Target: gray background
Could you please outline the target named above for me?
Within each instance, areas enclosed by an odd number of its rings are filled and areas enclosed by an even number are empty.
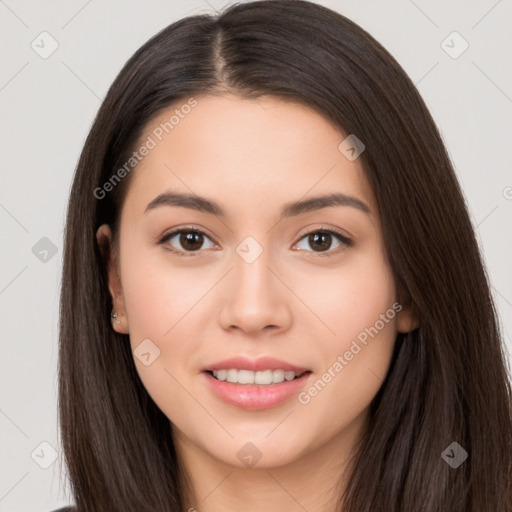
[[[0,297],[2,340],[0,403],[0,512],[44,512],[72,502],[66,483],[56,422],[58,308],[64,217],[72,175],[85,138],[105,92],[127,59],[153,34],[175,20],[189,14],[222,9],[226,2],[218,0],[174,1],[68,0],[37,2],[22,0],[0,0],[0,34],[2,53],[0,92],[2,159],[1,163],[0,218],[2,233],[2,264],[0,268]],[[366,29],[392,53],[413,80],[434,116],[448,149],[463,188],[486,263],[511,360],[512,304],[512,275],[510,268],[512,241],[512,179],[510,150],[512,139],[512,0],[448,1],[405,0],[385,1],[318,1],[342,13]],[[451,57],[441,43],[455,30],[470,44],[467,50],[456,58]],[[42,47],[40,33],[46,30],[59,43],[56,51],[45,60],[31,47],[32,41]],[[461,41],[450,35],[444,47],[453,53],[462,49]],[[42,442],[50,443],[58,456],[52,464],[52,448]],[[45,40],[44,49],[50,49],[50,39]]]

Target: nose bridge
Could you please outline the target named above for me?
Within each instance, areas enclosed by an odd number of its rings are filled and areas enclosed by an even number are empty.
[[[234,293],[253,297],[260,296],[263,291],[264,295],[271,295],[275,293],[275,283],[272,282],[275,278],[269,268],[273,268],[272,257],[272,252],[268,244],[268,237],[261,243],[253,236],[248,236],[236,247],[234,260],[233,279],[235,280],[234,287]]]
[[[262,244],[254,237],[248,236],[236,247],[233,259],[233,268],[230,279],[229,292],[222,307],[222,320],[225,327],[236,326],[246,331],[263,329],[266,325],[281,326],[286,322],[288,317],[283,286],[274,274],[275,260],[272,256],[272,250],[264,245],[268,240],[267,236]]]

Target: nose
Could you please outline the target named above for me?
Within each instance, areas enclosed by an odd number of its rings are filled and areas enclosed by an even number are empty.
[[[288,329],[291,322],[290,297],[293,295],[283,282],[284,280],[279,274],[279,269],[272,262],[269,251],[264,250],[254,261],[249,262],[235,253],[233,260],[234,267],[229,274],[222,290],[223,299],[219,320],[223,328],[227,330],[239,330],[248,335],[254,335],[262,331],[279,331]]]

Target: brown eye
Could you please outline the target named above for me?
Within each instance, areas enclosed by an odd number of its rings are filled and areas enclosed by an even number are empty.
[[[195,251],[200,249],[203,243],[203,238],[202,240],[203,235],[197,232],[182,232],[179,238],[180,244],[187,250]]]
[[[308,241],[311,247],[315,248],[315,247],[322,251],[328,250],[332,244],[332,235],[325,233],[316,233],[308,235]]]
[[[206,234],[199,230],[181,229],[172,232],[164,236],[160,241],[161,244],[165,244],[169,250],[178,254],[181,255],[195,256],[195,254],[185,254],[188,253],[200,252],[206,239],[210,240]]]
[[[301,241],[305,240],[307,243],[313,250],[312,252],[321,253],[328,253],[325,255],[330,255],[331,252],[336,253],[340,251],[329,251],[333,245],[333,240],[338,240],[338,245],[334,247],[339,247],[343,248],[351,245],[351,240],[339,233],[329,230],[325,230],[318,230],[308,233],[301,238]],[[305,248],[299,246],[300,242],[296,245],[302,250]]]

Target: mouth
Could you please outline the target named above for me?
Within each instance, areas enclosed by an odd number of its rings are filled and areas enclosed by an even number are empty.
[[[227,382],[232,384],[245,385],[270,386],[279,384],[285,382],[289,382],[300,378],[304,375],[312,372],[308,370],[298,371],[293,371],[281,369],[271,369],[260,371],[254,371],[242,369],[233,369],[207,370],[205,372],[215,379],[219,381]]]
[[[205,384],[216,398],[229,405],[238,408],[252,411],[273,409],[286,404],[295,396],[308,385],[313,371],[308,370],[297,372],[280,369],[272,369],[254,372],[249,370],[229,369],[221,369],[219,370],[205,370],[201,373],[205,379]]]

